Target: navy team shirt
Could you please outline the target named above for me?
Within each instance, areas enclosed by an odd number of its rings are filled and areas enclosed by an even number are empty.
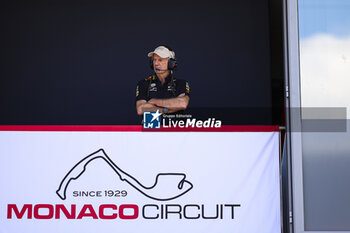
[[[163,85],[156,75],[153,75],[143,80],[139,81],[136,90],[136,101],[140,100],[144,100],[148,101],[153,98],[158,98],[163,99],[176,97],[183,93],[189,97],[190,91],[189,83],[185,80],[172,78],[170,74],[167,78],[166,76],[165,82]]]

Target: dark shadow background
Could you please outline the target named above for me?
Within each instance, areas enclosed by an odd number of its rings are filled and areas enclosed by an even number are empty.
[[[77,125],[92,124],[97,125],[140,124],[134,105],[136,82],[151,75],[147,54],[159,45],[166,44],[175,50],[179,66],[174,75],[190,82],[191,91],[190,113],[223,119],[226,124],[281,124],[283,105],[283,70],[282,9],[280,0],[190,1],[84,1],[61,2],[48,0],[32,2],[5,1],[0,9],[1,29],[0,45],[1,49],[0,64],[0,124],[54,124]]]

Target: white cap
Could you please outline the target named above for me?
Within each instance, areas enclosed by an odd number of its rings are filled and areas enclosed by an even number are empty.
[[[175,59],[175,52],[171,51],[167,48],[164,46],[160,46],[158,47],[152,52],[148,53],[148,57],[152,57],[154,53],[155,54],[156,54],[163,58],[171,58]]]

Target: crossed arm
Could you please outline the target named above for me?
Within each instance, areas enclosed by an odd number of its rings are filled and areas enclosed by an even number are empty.
[[[168,113],[171,113],[186,109],[189,103],[190,98],[183,93],[178,96],[178,97],[166,99],[163,99],[153,98],[148,101],[144,100],[138,100],[136,103],[136,107],[137,113],[138,115],[142,115],[144,111],[155,111],[159,110],[162,114],[163,112],[163,108],[167,108],[168,109]]]

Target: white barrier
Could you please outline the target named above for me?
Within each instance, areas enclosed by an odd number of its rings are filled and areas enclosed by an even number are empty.
[[[7,233],[57,233],[81,232],[102,233],[114,232],[131,233],[229,233],[233,232],[266,233],[281,233],[278,132],[43,132],[10,132],[0,132],[1,157],[0,170],[0,233]]]

